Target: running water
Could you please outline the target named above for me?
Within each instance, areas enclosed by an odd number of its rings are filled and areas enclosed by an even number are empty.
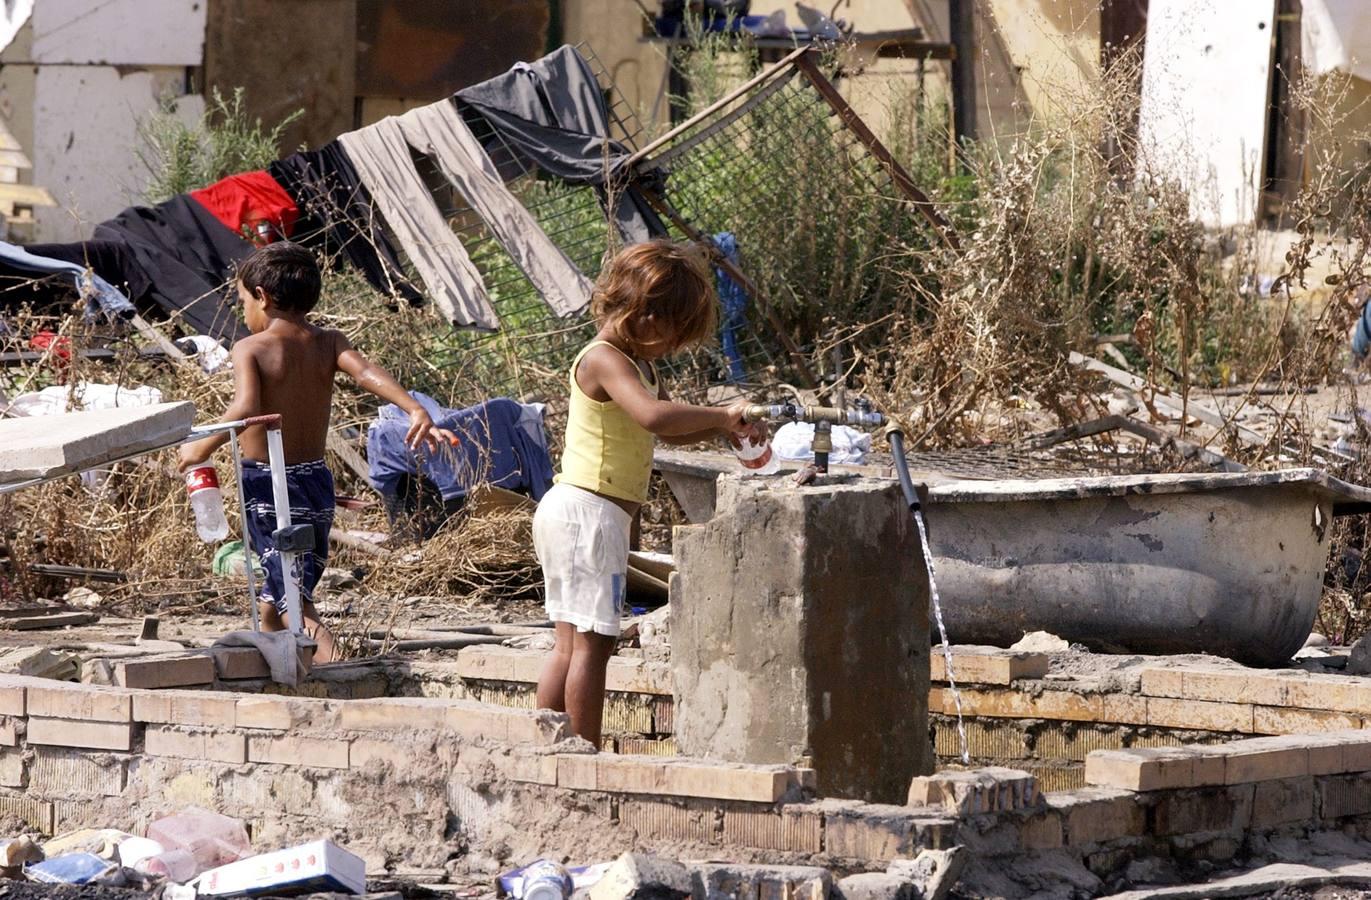
[[[930,589],[930,596],[942,644],[947,680],[955,701],[957,725],[962,762],[965,766],[970,764],[969,746],[963,718],[962,704],[953,673],[953,661],[947,634],[941,610],[940,600],[934,570],[934,563],[928,539],[927,529],[921,507],[914,505],[912,512],[918,528],[920,543],[926,565]]]

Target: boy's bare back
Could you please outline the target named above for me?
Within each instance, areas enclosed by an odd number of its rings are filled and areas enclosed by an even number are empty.
[[[241,340],[235,345],[233,355],[236,376],[248,382],[235,384],[235,393],[257,394],[259,414],[281,414],[284,450],[287,465],[324,458],[331,411],[334,378],[339,369],[339,356],[352,348],[341,332],[305,323],[275,321],[267,330]],[[265,462],[268,458],[265,430],[259,427],[246,430],[240,438],[245,457]]]

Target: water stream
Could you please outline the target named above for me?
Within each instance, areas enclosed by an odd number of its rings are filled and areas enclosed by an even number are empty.
[[[969,745],[963,717],[961,697],[954,678],[952,655],[942,614],[939,594],[935,575],[933,558],[929,542],[927,529],[922,509],[916,505],[912,510],[919,534],[920,544],[926,565],[930,590],[930,596],[939,633],[945,662],[945,670],[949,688],[954,698],[961,759],[964,765],[970,765]]]

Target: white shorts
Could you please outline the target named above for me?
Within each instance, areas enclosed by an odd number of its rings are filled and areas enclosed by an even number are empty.
[[[538,503],[533,523],[534,550],[544,574],[546,612],[551,621],[571,623],[578,631],[618,637],[626,592],[631,516],[616,503],[578,487],[556,483]]]

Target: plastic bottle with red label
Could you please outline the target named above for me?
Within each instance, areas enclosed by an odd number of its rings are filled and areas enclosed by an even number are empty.
[[[215,468],[211,465],[202,465],[187,471],[185,477],[187,490],[195,518],[198,536],[205,542],[214,542],[222,540],[228,536],[228,526],[224,511],[223,500]]]
[[[780,463],[773,450],[769,434],[765,426],[755,425],[749,434],[730,434],[729,440],[740,465],[748,474],[767,475],[774,474],[780,470]]]

